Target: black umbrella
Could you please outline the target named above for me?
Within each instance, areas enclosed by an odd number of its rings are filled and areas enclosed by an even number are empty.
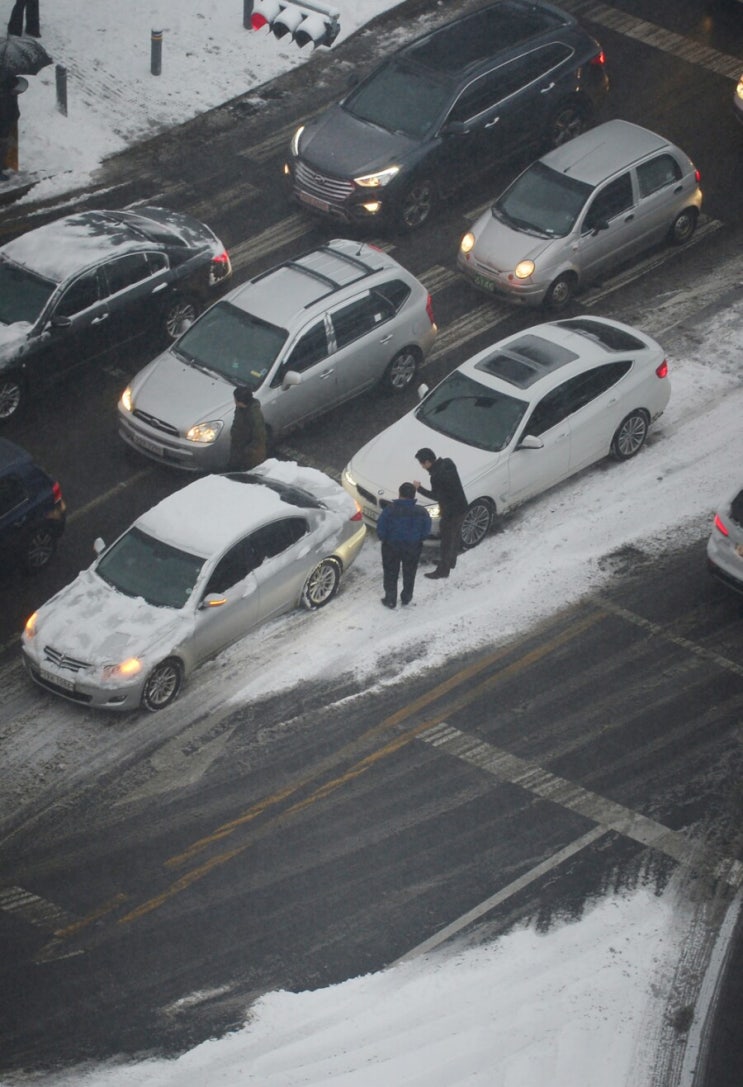
[[[35,75],[43,68],[52,63],[52,59],[38,40],[29,36],[11,35],[4,39],[0,39],[0,78],[25,74]]]

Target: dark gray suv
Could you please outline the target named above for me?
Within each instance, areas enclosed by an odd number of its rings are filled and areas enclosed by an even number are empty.
[[[528,146],[544,149],[557,146],[587,128],[609,87],[604,54],[599,44],[568,14],[551,4],[518,0],[499,0],[419,37],[390,56],[340,102],[297,129],[284,173],[290,178],[293,197],[308,210],[351,223],[384,221],[407,231],[423,225],[437,202],[467,181]]]

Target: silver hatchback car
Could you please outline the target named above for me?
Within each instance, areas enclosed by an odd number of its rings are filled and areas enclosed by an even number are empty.
[[[119,404],[119,431],[129,445],[162,463],[193,471],[219,471],[228,464],[235,386],[250,386],[260,403],[269,433],[269,444],[288,430],[381,383],[394,392],[409,387],[437,332],[429,291],[394,259],[375,247],[341,238],[269,270],[232,291],[200,317],[169,349],[144,368],[124,391]]]
[[[702,201],[700,174],[686,154],[663,137],[629,122],[614,119],[575,138],[530,165],[477,221],[461,241],[457,267],[480,289],[498,294],[516,303],[560,309],[566,307],[579,287],[634,257],[639,252],[666,239],[680,245],[693,235]]]

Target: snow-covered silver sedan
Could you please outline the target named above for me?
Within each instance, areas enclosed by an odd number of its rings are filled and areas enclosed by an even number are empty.
[[[539,325],[517,333],[481,351],[444,378],[415,408],[361,448],[343,471],[342,484],[361,505],[366,521],[375,524],[383,507],[396,497],[400,480],[420,475],[414,453],[423,447],[433,450],[437,457],[450,457],[457,466],[469,505],[462,528],[462,546],[473,547],[485,537],[496,515],[506,512],[610,454],[623,461],[640,452],[651,424],[663,413],[670,396],[668,366],[661,346],[642,332],[613,320],[588,315]],[[427,507],[437,536],[439,508],[433,503]]]
[[[732,494],[716,513],[707,546],[707,555],[710,572],[735,591],[743,595],[743,487]]]
[[[271,460],[249,473],[203,477],[168,497],[143,515],[106,550],[101,543],[97,560],[28,619],[22,638],[23,660],[32,679],[47,690],[84,705],[116,710],[162,709],[176,697],[185,679],[196,667],[264,621],[296,607],[319,608],[331,600],[362,545],[366,530],[358,506],[336,482],[317,470]]]

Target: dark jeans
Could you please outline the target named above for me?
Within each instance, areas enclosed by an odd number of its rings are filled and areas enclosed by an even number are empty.
[[[417,568],[422,548],[422,543],[405,544],[383,541],[381,547],[382,557],[384,594],[387,601],[396,602],[399,573],[402,568],[402,585],[401,600],[407,604],[412,598]]]
[[[461,530],[465,515],[464,513],[453,515],[444,514],[440,518],[439,526],[440,538],[440,556],[438,568],[447,573],[456,566],[457,556],[461,549]]]
[[[25,9],[25,25],[26,33],[36,37],[40,37],[39,0],[16,0],[10,18],[7,31],[8,35],[23,35],[23,18]]]

